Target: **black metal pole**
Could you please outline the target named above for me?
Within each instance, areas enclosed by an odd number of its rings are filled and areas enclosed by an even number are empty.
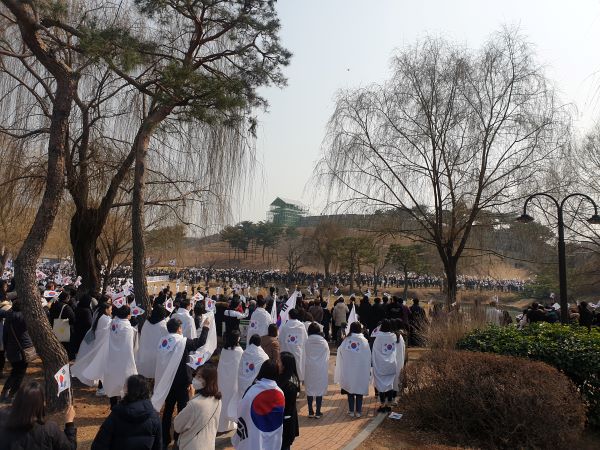
[[[563,208],[562,210],[562,205],[558,207],[558,252],[559,274],[560,298],[560,305],[561,311],[560,315],[561,323],[566,324],[569,322],[567,283],[566,254],[565,248],[564,231]]]

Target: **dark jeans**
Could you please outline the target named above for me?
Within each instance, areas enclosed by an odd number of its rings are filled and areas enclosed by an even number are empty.
[[[321,409],[322,401],[323,397],[321,396],[311,397],[313,396],[307,396],[307,398],[309,414],[313,415],[313,399],[317,400],[316,401],[316,414],[320,415],[321,413]]]
[[[393,399],[394,395],[394,391],[392,390],[385,392],[379,392],[379,395],[380,403],[385,403],[386,401],[391,402]]]
[[[363,395],[357,394],[347,394],[348,398],[349,411],[352,412],[361,413],[362,411]],[[355,407],[355,403],[356,405],[356,410]]]
[[[4,350],[0,351],[0,374],[1,376],[4,369],[6,359]],[[1,336],[0,338],[1,340]]]
[[[171,426],[174,409],[176,403],[178,413],[182,411],[188,403],[189,399],[188,386],[184,385],[182,386],[172,386],[166,398],[163,412],[162,423],[163,447],[167,447],[171,441]],[[177,441],[178,433],[174,433],[173,439]]]
[[[28,364],[22,360],[17,362],[11,362],[12,369],[10,374],[6,380],[4,387],[2,391],[2,395],[10,398],[14,397],[14,396],[19,389],[24,378]]]

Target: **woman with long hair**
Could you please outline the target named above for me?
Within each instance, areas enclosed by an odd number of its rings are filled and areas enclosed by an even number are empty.
[[[297,371],[295,358],[293,354],[289,352],[282,352],[280,356],[281,358],[281,373],[277,381],[279,388],[283,391],[285,399],[285,404],[282,441],[281,449],[285,450],[289,449],[297,436],[299,436],[299,429],[297,407],[296,403],[298,394],[300,390],[300,382]]]
[[[322,417],[321,408],[323,396],[327,393],[328,385],[328,372],[330,353],[328,343],[322,335],[319,325],[313,322],[308,328],[308,338],[305,347],[306,360],[305,363],[305,387],[308,405],[308,417],[320,419]],[[316,414],[313,408],[313,398],[316,402]]]
[[[94,313],[94,319],[91,327],[86,334],[82,342],[74,364],[71,367],[71,374],[85,384],[92,387],[98,379],[98,389],[96,393],[97,396],[104,396],[104,391],[102,385],[102,379],[104,375],[104,370],[108,356],[109,336],[109,330],[111,322],[112,308],[111,303],[100,302]]]
[[[218,382],[217,369],[211,366],[200,367],[192,381],[196,394],[177,415],[174,420],[174,431],[179,434],[178,445],[179,450],[193,450],[203,448],[215,449],[215,441],[218,428],[222,405]]]
[[[20,388],[15,397],[12,406],[8,409],[3,410],[0,420],[0,450],[19,449],[69,450],[77,448],[76,429],[74,425],[75,411],[73,405],[69,406],[65,414],[65,428],[62,432],[57,424],[46,420],[46,414],[44,390],[40,383],[33,381]]]
[[[91,446],[91,450],[99,450],[112,449],[116,450],[125,449],[147,449],[160,450],[162,446],[162,434],[159,414],[155,410],[150,400],[150,389],[148,383],[142,375],[132,375],[126,381],[126,391],[124,397],[118,404],[114,405],[110,413],[101,426]]]

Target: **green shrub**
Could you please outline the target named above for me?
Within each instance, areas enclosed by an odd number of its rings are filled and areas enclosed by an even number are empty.
[[[576,448],[585,423],[585,407],[572,381],[556,369],[547,364],[527,359],[480,353],[449,351],[432,351],[427,358],[422,358],[418,363],[407,366],[406,377],[408,393],[403,405],[407,420],[421,429],[435,431],[454,443],[489,449],[569,449]]]
[[[591,427],[600,429],[600,330],[594,328],[590,333],[585,327],[571,326],[566,326],[558,324],[536,323],[519,330],[514,327],[488,327],[484,329],[475,330],[466,335],[457,345],[459,349],[475,351],[496,353],[506,355],[524,357],[545,362],[555,367],[567,375],[578,387],[588,407],[588,420]]]

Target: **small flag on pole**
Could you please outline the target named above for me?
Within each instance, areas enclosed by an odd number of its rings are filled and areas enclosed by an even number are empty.
[[[352,307],[352,309],[349,315],[346,328],[345,331],[346,335],[348,335],[350,331],[350,325],[353,323],[358,321],[357,314],[356,316],[355,306],[353,302]]]
[[[136,304],[135,299],[130,306],[131,306],[131,315],[134,317],[144,314],[145,310],[144,310]]]
[[[171,313],[173,311],[174,307],[173,300],[171,299],[169,299],[165,301],[165,305],[164,305],[167,310]]]
[[[120,308],[126,303],[126,298],[122,296],[119,297],[113,300],[112,303],[113,307]]]
[[[70,374],[69,364],[68,363],[61,367],[54,377],[58,385],[58,392],[57,396],[60,396],[61,393],[71,387],[71,383]]]

